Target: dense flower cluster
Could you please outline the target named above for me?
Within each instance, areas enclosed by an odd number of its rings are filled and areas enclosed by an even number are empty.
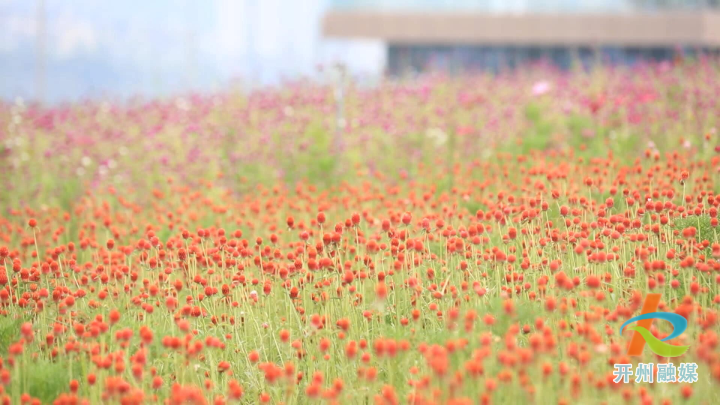
[[[83,103],[42,110],[33,107],[3,106],[0,115],[13,121],[0,135],[4,144],[0,231],[0,397],[4,403],[283,403],[469,404],[482,403],[675,403],[717,403],[720,374],[718,306],[720,302],[720,244],[717,215],[720,204],[720,144],[712,127],[720,106],[715,85],[702,82],[718,68],[710,63],[675,67],[657,66],[630,73],[604,70],[593,75],[544,72],[543,92],[532,91],[537,78],[519,73],[502,78],[429,79],[418,84],[385,84],[376,89],[349,91],[344,125],[337,128],[329,89],[300,84],[243,96],[192,97],[177,104],[154,101],[140,107]],[[682,357],[626,356],[631,333],[619,333],[621,323],[639,313],[646,292],[662,293],[661,309],[687,318],[688,330],[670,343],[691,346]],[[642,363],[698,363],[697,383],[613,383],[613,365]],[[660,338],[670,334],[668,325],[656,320],[650,331]]]

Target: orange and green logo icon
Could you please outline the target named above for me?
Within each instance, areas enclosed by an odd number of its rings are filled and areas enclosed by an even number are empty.
[[[620,330],[621,334],[629,323],[637,322],[636,326],[631,326],[626,329],[635,331],[634,332],[627,354],[630,356],[640,356],[646,343],[655,354],[665,357],[676,357],[682,355],[688,350],[689,346],[676,346],[665,342],[681,335],[687,329],[687,320],[680,315],[673,313],[656,311],[660,300],[660,294],[648,294],[645,299],[642,309],[641,315],[632,318],[627,321],[621,326]],[[673,332],[663,339],[659,339],[652,334],[649,330],[654,319],[658,319],[665,320],[671,323],[673,327]]]

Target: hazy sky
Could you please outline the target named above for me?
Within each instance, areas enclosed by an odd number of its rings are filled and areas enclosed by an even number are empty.
[[[382,67],[385,56],[383,44],[373,41],[350,41],[324,40],[320,34],[320,20],[329,0],[136,0],[113,1],[97,0],[45,0],[46,30],[46,99],[56,101],[102,95],[125,96],[136,94],[164,95],[190,88],[209,90],[220,88],[232,78],[242,77],[265,83],[274,83],[284,77],[313,74],[318,64],[327,64],[337,60],[345,61],[356,73],[377,74]],[[18,96],[32,99],[35,89],[37,0],[0,0],[0,97],[8,99]]]

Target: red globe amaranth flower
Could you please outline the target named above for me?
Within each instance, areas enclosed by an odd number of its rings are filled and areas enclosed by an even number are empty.
[[[712,398],[720,373],[718,350],[720,243],[716,237],[720,196],[714,186],[720,167],[712,121],[718,102],[714,61],[680,65],[656,64],[625,70],[609,69],[594,77],[542,68],[493,76],[423,77],[410,82],[344,87],[342,121],[325,119],[338,110],[332,89],[305,81],[243,94],[228,92],[125,103],[75,103],[47,106],[0,103],[0,119],[14,124],[0,132],[13,146],[0,150],[3,211],[0,215],[0,314],[16,329],[0,354],[1,403],[231,403],[240,401],[268,403],[348,402],[429,404],[525,403],[659,402]],[[613,383],[613,364],[657,361],[627,356],[628,335],[617,328],[639,312],[649,291],[662,296],[657,310],[676,313],[689,321],[687,331],[669,343],[692,348],[674,363],[697,363],[701,376],[695,384],[667,384],[660,389]],[[71,372],[53,398],[34,398],[33,378],[50,365]],[[662,339],[670,332],[663,322],[652,322],[649,332]],[[20,156],[28,145],[33,147],[30,161]]]

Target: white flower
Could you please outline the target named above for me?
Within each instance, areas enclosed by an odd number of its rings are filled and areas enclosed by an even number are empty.
[[[539,81],[541,82],[537,82],[533,85],[532,90],[533,94],[537,96],[547,93],[550,89],[550,84],[546,81]]]
[[[448,137],[446,133],[442,129],[436,128],[431,128],[426,131],[426,137],[434,141],[437,146],[441,146],[446,142]]]

